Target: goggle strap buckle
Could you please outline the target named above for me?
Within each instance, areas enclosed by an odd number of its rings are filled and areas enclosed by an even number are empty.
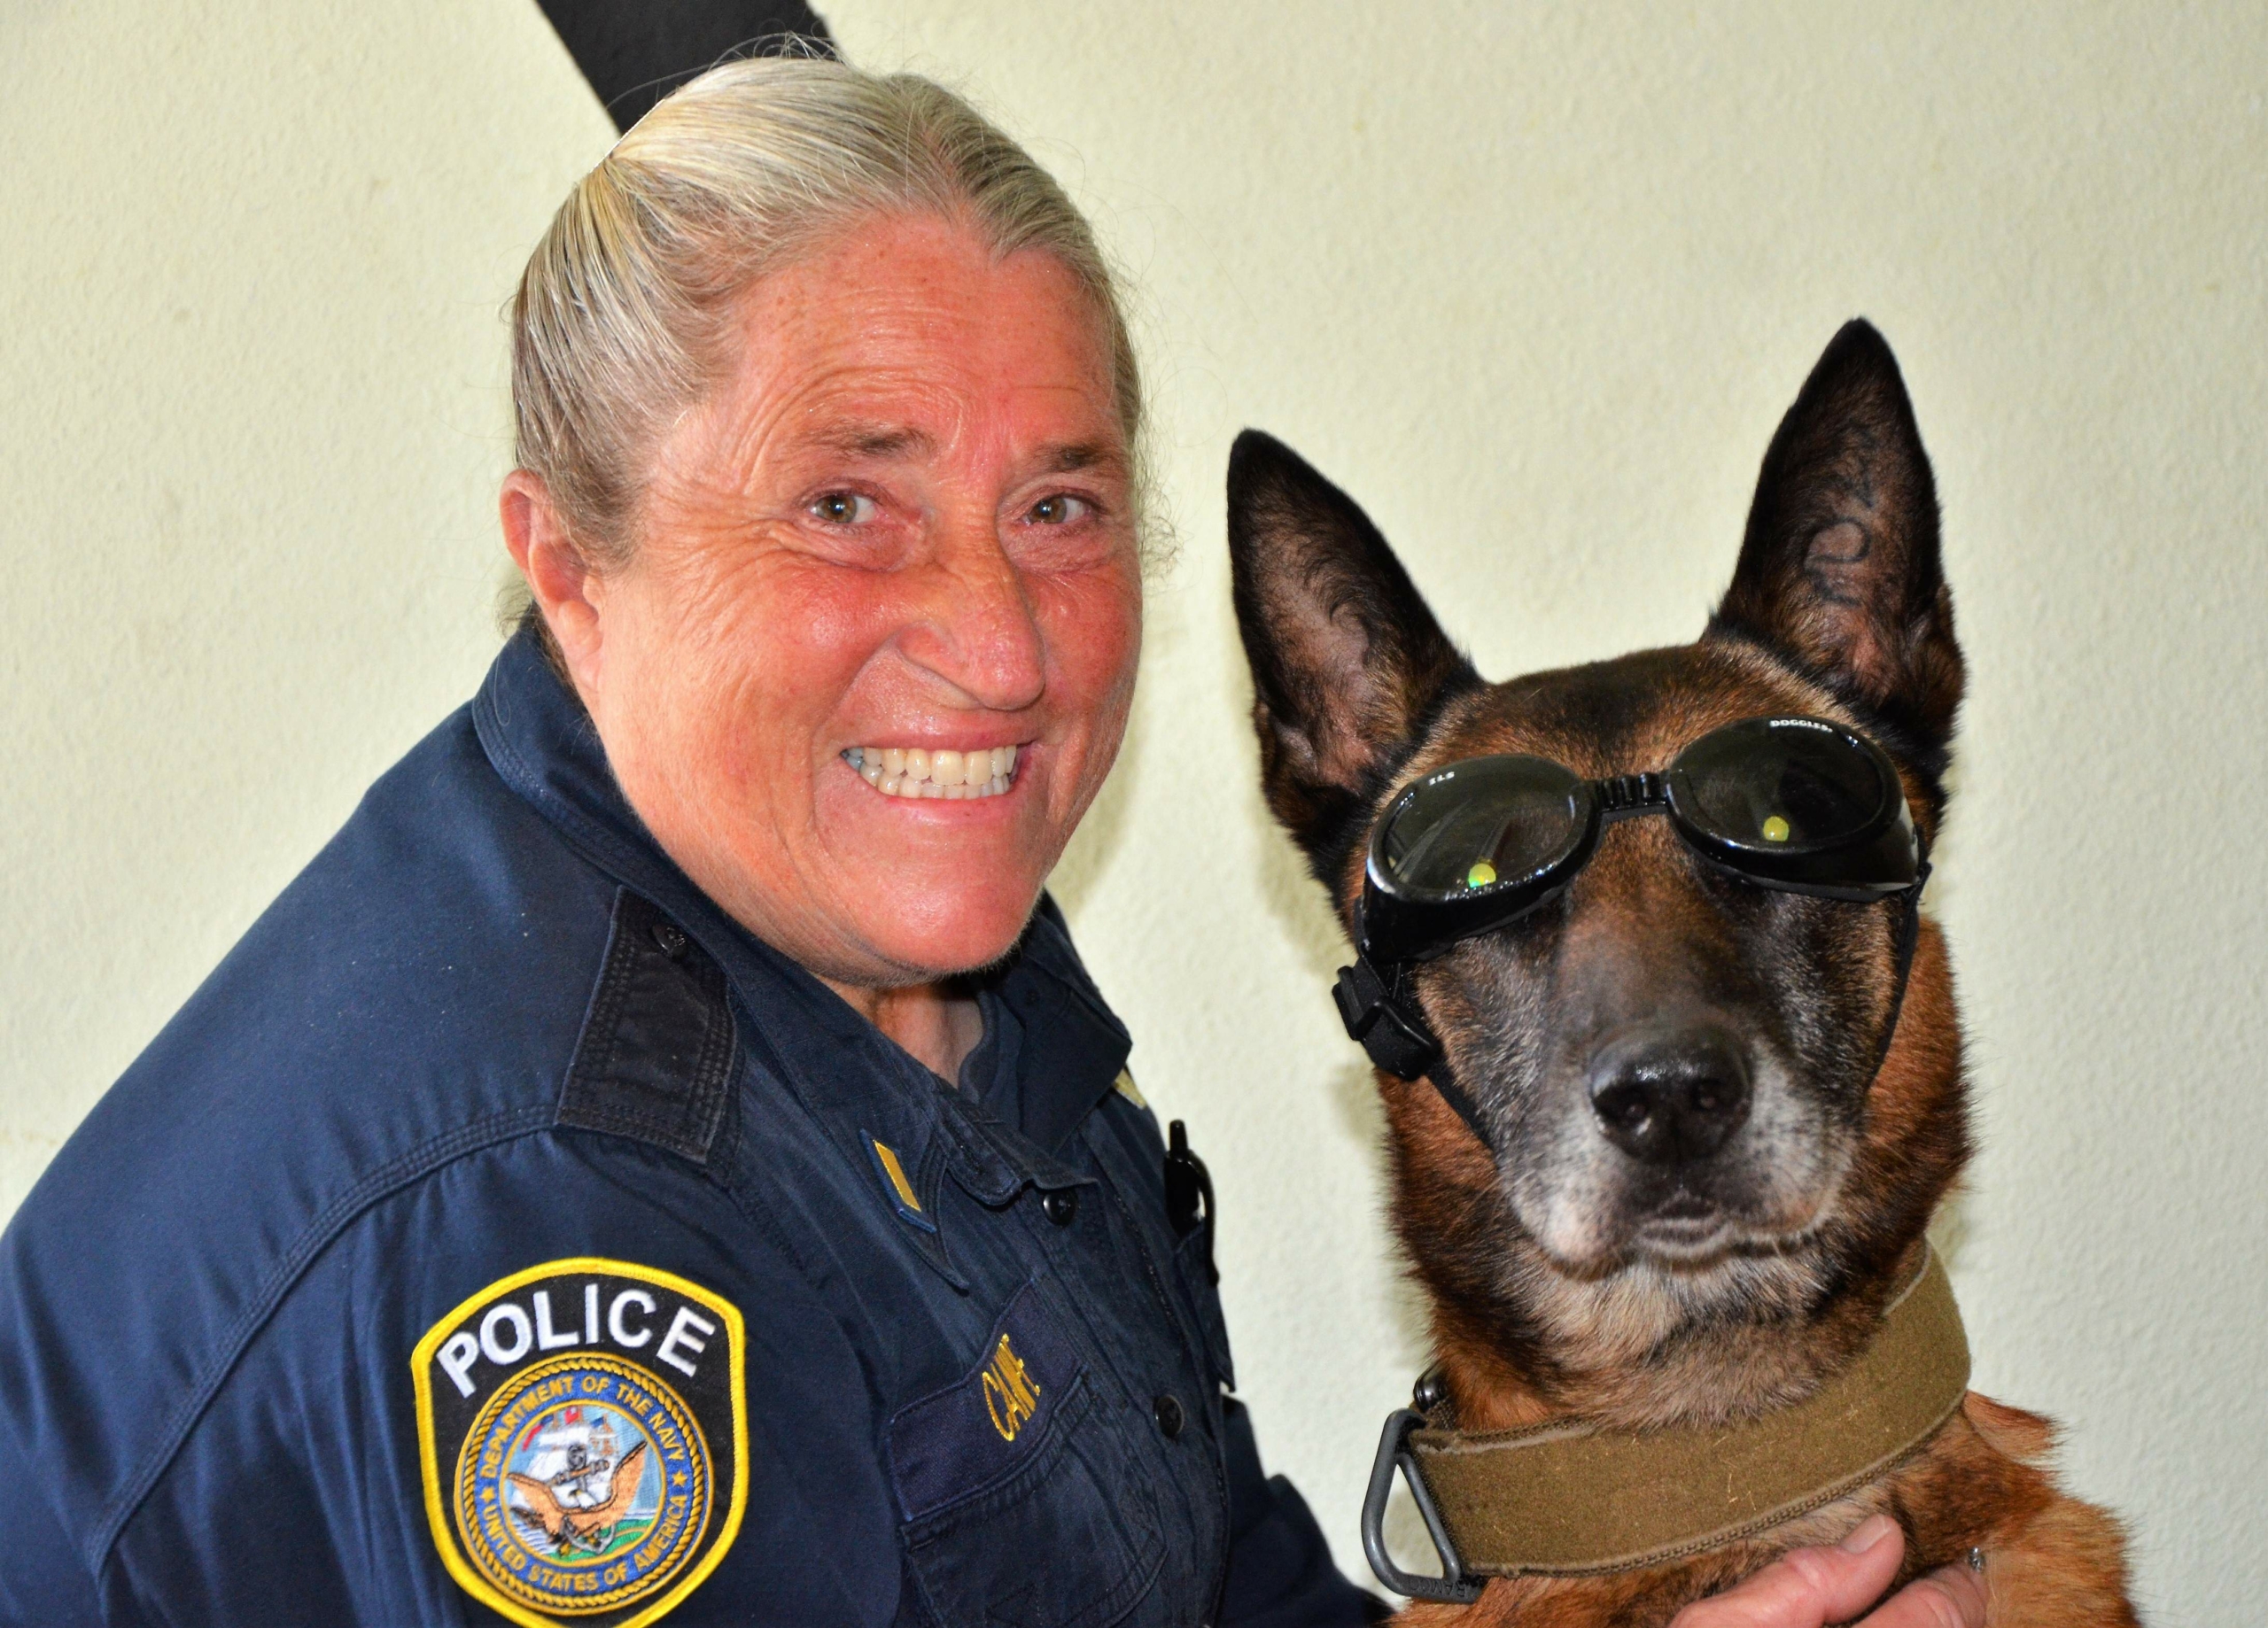
[[[1429,1079],[1438,1093],[1486,1148],[1495,1149],[1477,1105],[1453,1078],[1440,1044],[1421,1016],[1398,997],[1398,989],[1389,987],[1366,957],[1359,957],[1354,965],[1341,969],[1332,993],[1348,1035],[1362,1044],[1373,1063],[1386,1073],[1405,1080]]]
[[[1341,968],[1332,994],[1349,1036],[1362,1044],[1376,1066],[1396,1076],[1412,1081],[1425,1076],[1440,1058],[1440,1047],[1421,1018],[1406,1009],[1365,957],[1358,957],[1354,965]]]

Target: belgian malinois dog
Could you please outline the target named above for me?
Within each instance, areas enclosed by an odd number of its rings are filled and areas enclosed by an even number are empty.
[[[1227,481],[1234,601],[1251,669],[1265,797],[1329,894],[1358,954],[1337,992],[1343,1017],[1372,1052],[1390,1133],[1394,1221],[1430,1306],[1436,1359],[1397,1461],[1430,1458],[1427,1510],[1452,1577],[1403,1622],[1658,1624],[1798,1546],[1836,1541],[1873,1511],[1893,1515],[1908,1538],[1905,1577],[1957,1562],[1983,1567],[1995,1624],[2132,1624],[2118,1525],[2051,1479],[2049,1422],[1966,1391],[1967,1351],[1924,1229],[1970,1152],[1961,1032],[1941,932],[1918,911],[1965,676],[1941,561],[1935,485],[1897,363],[1877,331],[1855,321],[1834,337],[1769,444],[1732,581],[1698,642],[1489,684],[1452,643],[1388,545],[1356,505],[1277,440],[1249,430],[1235,445]],[[1608,1531],[1536,1535],[1488,1479],[1519,1454],[1549,1467],[1543,1498]],[[1885,1357],[1902,1306],[1935,1276],[1938,1326]],[[1883,1425],[1876,1392],[1907,1411]]]

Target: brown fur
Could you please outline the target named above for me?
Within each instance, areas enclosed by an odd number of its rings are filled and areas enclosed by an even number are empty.
[[[1394,1223],[1428,1300],[1442,1380],[1461,1428],[1487,1430],[1571,1416],[1622,1427],[1739,1421],[1802,1399],[1861,1351],[1969,1153],[1961,1031],[1943,934],[1924,921],[1901,1008],[1894,1005],[1897,918],[1890,907],[1797,898],[1711,873],[1658,818],[1613,826],[1561,901],[1510,929],[1467,941],[1417,971],[1417,996],[1457,1079],[1492,1128],[1493,1154],[1430,1083],[1378,1075],[1390,1133]],[[1898,764],[1918,829],[1935,839],[1963,671],[1939,560],[1935,487],[1894,360],[1874,330],[1854,322],[1831,345],[1770,446],[1732,586],[1699,643],[1488,686],[1452,647],[1392,552],[1357,507],[1278,445],[1247,432],[1231,462],[1231,544],[1268,800],[1351,924],[1371,826],[1397,787],[1439,765],[1495,752],[1547,756],[1589,778],[1663,769],[1683,746],[1718,725],[1773,713],[1829,717],[1871,736]],[[1984,1549],[1993,1624],[2130,1624],[2120,1532],[2110,1516],[2059,1493],[2047,1468],[2047,1423],[1976,1395],[1922,1450],[1863,1491],[1750,1540],[1672,1564],[1592,1579],[1495,1579],[1472,1608],[1413,1605],[1407,1624],[1658,1624],[1798,1546],[1835,1540],[1875,1510],[1893,1514],[1907,1534],[1907,1578]],[[1665,1172],[1606,1148],[1589,1106],[1611,1040],[1635,1025],[1683,1023],[1736,1034],[1755,1074],[1754,1106],[1724,1151]],[[1697,1206],[1718,1228],[1697,1254],[1648,1229]]]

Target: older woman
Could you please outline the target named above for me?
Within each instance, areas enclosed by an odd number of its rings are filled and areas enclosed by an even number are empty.
[[[21,1211],[0,1253],[0,1482],[12,1490],[0,1616],[38,1624],[884,1622],[957,1624],[1363,1621],[1371,1603],[1340,1578],[1298,1493],[1262,1475],[1212,1287],[1202,1166],[1164,1143],[1123,1066],[1130,1046],[1040,889],[1120,744],[1140,638],[1139,386],[1111,283],[1084,221],[1030,159],[936,86],[817,63],[746,63],[698,80],[643,121],[573,193],[528,268],[515,314],[519,467],[504,485],[503,531],[533,602],[475,699],[396,766],[107,1097]],[[1718,1623],[1814,1623],[1860,1609],[1898,1562],[1889,1540],[1860,1554],[1810,1554],[1708,1608]]]

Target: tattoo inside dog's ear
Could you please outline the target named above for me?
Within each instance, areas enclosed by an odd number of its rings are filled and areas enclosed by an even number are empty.
[[[1260,431],[1246,430],[1233,445],[1228,475],[1229,533],[1235,609],[1254,678],[1263,783],[1270,808],[1304,848],[1319,878],[1334,889],[1348,848],[1367,823],[1367,804],[1409,753],[1445,701],[1480,682],[1475,671],[1449,640],[1386,541],[1357,506],[1284,445]]]
[[[1764,460],[1736,576],[1711,624],[1711,634],[1746,637],[1773,648],[1894,727],[1928,774],[1940,775],[1964,681],[1962,659],[1954,638],[1951,597],[1941,571],[1938,506],[1933,477],[1895,359],[1879,333],[1864,321],[1852,321],[1833,338],[1779,427]]]

